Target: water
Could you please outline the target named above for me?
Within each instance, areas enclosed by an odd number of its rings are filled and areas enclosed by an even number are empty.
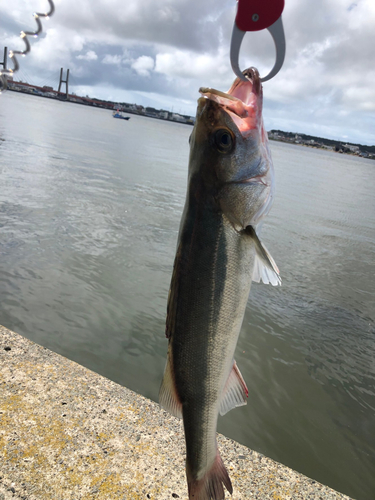
[[[166,359],[167,342],[164,336],[166,304],[179,223],[185,195],[190,126],[133,116],[129,122],[113,119],[110,111],[10,93],[0,95],[0,323],[156,401]],[[368,160],[286,144],[271,142],[277,177],[276,202],[262,229],[262,238],[278,264],[284,281],[281,288],[253,284],[235,357],[249,388],[249,405],[230,412],[218,422],[220,432],[352,497],[365,500],[375,499],[375,194],[375,162]]]

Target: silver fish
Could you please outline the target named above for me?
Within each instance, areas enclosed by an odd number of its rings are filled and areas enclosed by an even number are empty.
[[[200,88],[202,96],[198,101],[196,121],[190,140],[190,152],[187,195],[181,222],[168,302],[166,332],[169,342],[166,368],[159,396],[161,406],[172,414],[183,418],[186,446],[186,472],[190,500],[221,500],[225,498],[224,486],[232,494],[232,484],[217,447],[216,434],[218,414],[224,415],[232,408],[246,404],[248,392],[245,382],[234,360],[234,353],[242,323],[252,280],[281,285],[279,272],[273,259],[258,238],[256,227],[270,210],[274,191],[274,175],[272,162],[262,118],[262,88],[258,71],[251,67],[244,72],[248,81],[236,79],[228,93],[206,88]]]

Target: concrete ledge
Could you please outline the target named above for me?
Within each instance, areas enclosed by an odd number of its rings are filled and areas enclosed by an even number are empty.
[[[29,500],[132,499],[187,499],[184,463],[184,442],[181,422],[165,412],[155,403],[115,383],[0,326],[0,500],[17,499]],[[340,500],[349,498],[227,438],[219,436],[219,446],[234,486],[233,500],[256,499],[266,500],[301,499]]]

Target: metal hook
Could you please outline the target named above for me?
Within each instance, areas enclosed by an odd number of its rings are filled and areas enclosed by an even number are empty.
[[[53,0],[47,0],[50,6],[50,9],[48,13],[34,13],[33,15],[35,20],[37,24],[37,30],[33,32],[29,31],[21,31],[20,36],[26,45],[25,50],[21,51],[9,51],[9,56],[12,60],[13,64],[13,69],[6,69],[0,70],[0,92],[7,89],[7,77],[12,75],[19,70],[19,64],[17,60],[16,55],[26,55],[31,49],[29,41],[27,37],[30,36],[37,37],[42,31],[42,24],[40,18],[48,18],[54,14],[55,8]]]
[[[285,57],[286,46],[285,37],[281,16],[276,22],[267,28],[274,40],[276,51],[276,61],[273,68],[266,76],[261,78],[262,82],[268,81],[276,75],[280,70],[283,64]],[[239,29],[235,22],[234,24],[231,42],[230,57],[232,69],[237,76],[243,80],[247,81],[246,77],[244,76],[239,67],[239,55],[241,44],[246,32]]]

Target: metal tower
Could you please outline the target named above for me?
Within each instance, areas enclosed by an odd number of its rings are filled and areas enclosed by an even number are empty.
[[[3,69],[6,70],[7,68],[7,47],[4,47],[4,57],[3,61],[0,61],[0,66],[3,66]]]
[[[65,83],[66,85],[66,98],[68,101],[68,91],[69,73],[69,69],[67,69],[67,73],[66,78],[67,79],[63,80],[63,69],[62,67],[60,73],[60,77],[58,91],[59,93],[61,88],[62,83]]]

